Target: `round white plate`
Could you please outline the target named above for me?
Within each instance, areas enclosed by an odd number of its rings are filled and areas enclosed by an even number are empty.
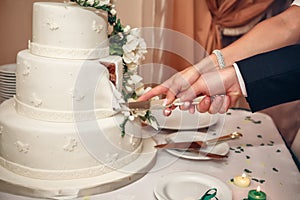
[[[1,80],[0,78],[0,85],[3,86],[14,86],[15,88],[16,84],[16,81],[9,81]]]
[[[153,115],[157,120],[159,124],[159,128],[174,130],[190,130],[208,127],[218,122],[219,115],[214,115],[207,113],[200,113],[196,111],[193,115],[187,111],[182,111],[178,108],[177,108],[173,110],[171,115],[167,117],[163,115],[163,111],[161,110],[150,110]]]
[[[232,199],[232,193],[228,186],[220,180],[214,177],[205,174],[193,172],[177,172],[170,174],[166,175],[160,180],[158,182],[154,189],[154,193],[158,200],[198,200],[204,195],[206,191],[212,188],[216,188],[217,192],[216,197],[221,200],[226,200]]]
[[[7,81],[11,82],[16,81],[16,77],[10,76],[0,76],[0,80]]]
[[[0,90],[0,95],[4,95],[9,96],[17,94],[16,93],[16,91],[8,91],[1,89]]]
[[[5,94],[0,92],[0,97],[8,99],[8,98],[12,98],[15,94]]]
[[[7,90],[11,91],[14,90],[15,92],[16,88],[15,86],[4,86],[0,84],[0,90]]]
[[[17,89],[15,87],[13,88],[14,87],[2,86],[0,83],[0,92],[1,90],[10,91],[14,91]]]
[[[200,140],[201,141],[206,141],[207,139],[211,139],[212,137],[208,138],[207,134],[205,133],[198,132],[192,131],[184,131],[175,133],[169,135],[165,138],[166,142],[188,142]],[[166,149],[167,152],[175,156],[188,159],[197,160],[209,160],[212,158],[208,157],[207,157],[203,154],[198,154],[196,153],[183,150],[170,149]],[[221,155],[225,155],[229,153],[230,148],[229,144],[225,142],[209,146],[201,149],[202,152],[212,153]]]
[[[5,74],[0,72],[0,78],[4,77],[5,78],[16,78],[16,75],[14,74]]]
[[[0,68],[0,72],[4,73],[11,74],[16,72],[16,66],[18,65],[14,64],[8,64],[4,65],[1,65]]]

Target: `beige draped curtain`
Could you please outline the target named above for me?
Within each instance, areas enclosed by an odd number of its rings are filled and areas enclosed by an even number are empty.
[[[252,22],[253,20],[262,15],[273,2],[275,0],[242,0],[244,1],[236,0],[155,0],[155,15],[153,21],[154,26],[157,27],[167,28],[184,34],[193,39],[198,43],[210,54],[214,49],[220,49],[222,46],[222,32],[224,28],[234,28],[244,26]],[[193,47],[190,47],[190,52],[187,52],[195,57],[192,62],[188,61],[172,52],[158,52],[154,53],[154,59],[179,71],[200,60]],[[187,44],[182,44],[180,45],[184,46]],[[161,45],[163,46],[163,40]]]
[[[235,35],[243,34],[265,17],[269,17],[282,11],[290,5],[291,0],[194,0],[153,0],[151,6],[149,4],[150,1],[145,1],[144,8],[149,13],[149,7],[154,14],[152,18],[148,15],[144,15],[145,19],[143,19],[144,25],[170,29],[184,34],[191,38],[204,47],[208,54],[211,50],[222,48],[222,36],[229,32],[230,34]],[[178,42],[185,50],[187,55],[192,55],[193,59],[187,59],[172,52],[164,51],[166,43],[159,34],[154,36],[154,40],[160,41],[160,47],[149,51],[148,64],[144,69],[144,73],[150,82],[160,83],[165,80],[173,74],[175,70],[179,71],[200,60],[205,55],[201,54],[197,54],[194,47],[186,43],[174,40],[174,47],[178,48]],[[300,101],[280,105],[261,111],[270,115],[289,146],[291,145],[299,128],[299,109]],[[246,103],[239,102],[237,107],[247,107]]]

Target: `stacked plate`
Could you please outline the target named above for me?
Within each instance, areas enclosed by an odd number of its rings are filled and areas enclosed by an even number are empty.
[[[15,76],[16,68],[16,64],[8,64],[0,66],[0,104],[7,99],[8,99],[14,96],[16,92],[16,74]]]

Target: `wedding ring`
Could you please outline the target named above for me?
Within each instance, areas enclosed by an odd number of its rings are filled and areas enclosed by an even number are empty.
[[[223,99],[225,96],[225,94],[220,94],[222,95],[214,95],[210,97],[211,99],[212,102],[216,97],[221,96]]]

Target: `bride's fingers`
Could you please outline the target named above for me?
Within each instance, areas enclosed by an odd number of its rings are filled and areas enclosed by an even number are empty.
[[[230,97],[229,108],[234,107],[239,99],[241,97],[237,95],[231,95]]]
[[[138,101],[144,101],[152,98],[152,97],[167,93],[168,92],[168,88],[163,86],[164,85],[159,85],[155,87],[148,92],[144,94],[140,97],[139,96]]]
[[[199,78],[199,80],[193,83],[190,87],[185,90],[184,90],[177,94],[177,95],[181,100],[182,101],[191,101],[195,98],[201,94],[206,93],[206,86]]]
[[[163,115],[166,116],[170,116],[172,114],[172,110],[173,110],[178,106],[171,105],[173,106],[167,107],[167,108],[163,110]]]
[[[170,116],[172,112],[172,109],[168,108],[167,108],[163,110],[163,115],[166,116]]]
[[[196,107],[199,112],[202,113],[207,112],[209,110],[211,103],[211,97],[207,96],[206,95]]]
[[[216,95],[218,96],[214,96],[208,112],[212,114],[214,114],[218,113],[221,108],[223,104],[223,102],[224,96],[222,95]]]
[[[223,102],[221,107],[219,111],[220,114],[222,114],[226,113],[228,109],[230,104],[230,100],[229,96],[225,95],[223,99]]]
[[[164,105],[165,106],[167,106],[173,103],[176,97],[175,96],[171,91],[168,91],[166,94]]]
[[[191,105],[189,109],[189,113],[194,114],[195,112],[195,106],[193,105]]]
[[[182,110],[189,110],[191,106],[191,102],[187,102],[189,101],[185,102],[184,101],[183,105],[182,105],[178,107]]]

